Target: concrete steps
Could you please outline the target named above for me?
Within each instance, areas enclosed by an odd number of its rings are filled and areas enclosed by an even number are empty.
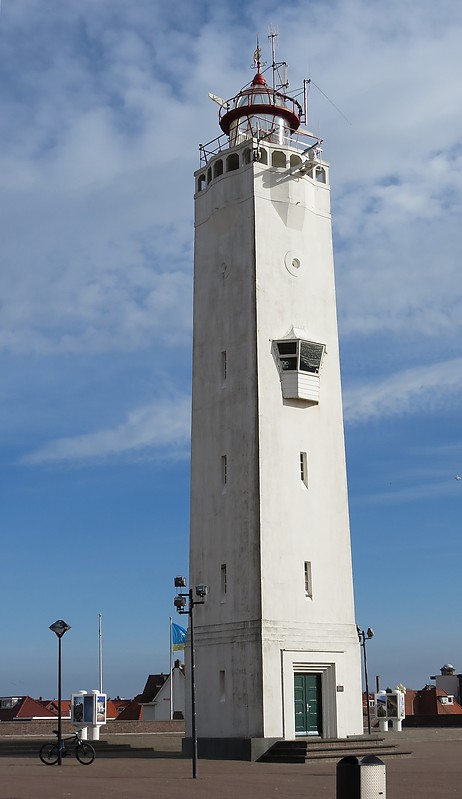
[[[96,753],[96,757],[111,758],[153,758],[161,756],[169,756],[169,754],[157,752],[151,747],[141,747],[125,743],[115,743],[101,740],[99,741],[88,741],[94,748]],[[45,742],[53,741],[53,738],[46,739],[36,738],[10,739],[6,738],[0,738],[0,757],[38,757],[40,749]],[[181,754],[175,756],[181,757]]]
[[[367,755],[374,755],[381,758],[410,757],[412,752],[402,750],[395,745],[386,743],[384,739],[374,736],[366,736],[349,739],[334,739],[300,738],[290,741],[280,741],[276,743],[260,758],[258,762],[303,763],[337,761],[344,757],[353,755],[359,757]]]

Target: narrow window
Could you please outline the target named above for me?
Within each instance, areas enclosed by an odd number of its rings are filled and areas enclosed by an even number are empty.
[[[226,487],[228,474],[227,473],[227,455],[223,455],[221,459],[222,477],[222,483],[224,489],[225,485]]]
[[[305,596],[311,598],[312,598],[312,581],[311,562],[305,560],[304,565],[304,578]]]
[[[275,150],[272,154],[272,166],[277,167],[286,167],[286,157],[284,152]]]
[[[266,149],[262,148],[260,148],[259,153],[259,161],[264,164],[268,164],[268,154]]]
[[[290,158],[290,166],[294,167],[298,166],[302,163],[302,159],[297,155],[291,155]]]
[[[223,174],[223,161],[221,160],[217,160],[214,165],[214,178],[215,178]]]
[[[226,351],[222,351],[221,354],[221,372],[222,386],[224,386],[226,382],[227,376],[227,355]]]
[[[240,169],[239,168],[239,155],[236,153],[232,153],[234,154],[229,155],[226,160],[226,171],[228,172],[236,170]]]
[[[225,702],[226,698],[226,675],[225,670],[220,670],[219,673],[219,688],[220,702]]]
[[[226,564],[222,564],[221,567],[221,593],[223,598],[226,594],[227,590],[227,579]]]
[[[300,478],[305,487],[308,488],[308,475],[307,456],[307,452],[300,452]]]

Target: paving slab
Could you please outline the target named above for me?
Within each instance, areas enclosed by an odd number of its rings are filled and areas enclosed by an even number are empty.
[[[271,764],[230,761],[198,761],[198,779],[192,780],[191,762],[170,751],[155,759],[96,759],[91,766],[81,766],[74,758],[65,760],[62,766],[44,766],[37,757],[0,757],[0,799],[83,799],[177,799],[181,795],[191,799],[290,799],[306,797],[310,799],[336,799],[336,764]],[[387,799],[437,799],[445,797],[462,797],[462,736],[432,735],[425,731],[425,735],[401,736],[397,740],[413,750],[412,758],[387,761]]]

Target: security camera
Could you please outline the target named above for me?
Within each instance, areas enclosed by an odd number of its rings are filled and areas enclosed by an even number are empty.
[[[367,634],[368,638],[372,638],[374,635],[374,631],[373,629],[369,627],[367,630]]]
[[[185,607],[186,605],[186,598],[182,596],[176,596],[174,599],[174,606],[179,610]]]
[[[208,586],[201,584],[196,586],[196,594],[198,597],[205,598],[208,593]]]
[[[186,587],[186,578],[181,576],[178,576],[174,578],[174,587]]]

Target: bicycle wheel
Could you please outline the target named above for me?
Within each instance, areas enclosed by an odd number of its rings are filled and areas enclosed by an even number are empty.
[[[85,742],[78,743],[76,750],[76,756],[79,762],[84,765],[88,765],[92,763],[95,757],[95,751],[93,747],[89,744]]]
[[[58,745],[51,743],[45,743],[41,748],[39,754],[41,760],[44,764],[49,765],[55,765],[58,761]]]

